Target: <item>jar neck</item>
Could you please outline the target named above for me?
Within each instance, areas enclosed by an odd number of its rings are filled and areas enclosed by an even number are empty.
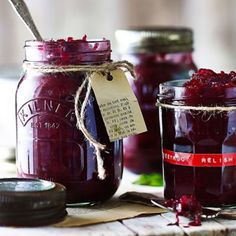
[[[90,64],[98,64],[106,62],[111,61],[111,49],[110,40],[96,40],[92,41],[82,40],[75,40],[69,41],[61,40],[53,41],[55,40],[45,41],[26,41],[25,46],[25,61],[29,62],[45,64],[64,65]]]
[[[158,63],[173,63],[180,64],[178,63],[185,64],[189,64],[193,63],[192,51],[188,52],[184,52],[168,53],[143,53],[131,54],[125,55],[125,57],[126,59],[131,61],[135,64],[141,63],[145,63],[145,62],[149,63],[150,61]]]

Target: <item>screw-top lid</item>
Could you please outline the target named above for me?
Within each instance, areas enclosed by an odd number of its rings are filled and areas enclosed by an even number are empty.
[[[119,49],[120,53],[152,53],[159,52],[164,53],[193,51],[193,33],[190,28],[180,27],[150,27],[146,28],[132,28],[125,30],[116,30],[116,38],[119,45]]]
[[[66,196],[65,187],[59,184],[48,181],[35,179],[13,178],[5,178],[0,180],[0,225],[23,226],[33,226],[46,225],[50,224],[55,223],[64,218],[67,213],[66,210]]]

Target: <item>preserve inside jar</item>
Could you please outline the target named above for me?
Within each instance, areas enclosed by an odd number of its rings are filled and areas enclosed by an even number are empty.
[[[162,139],[164,179],[164,195],[166,199],[178,199],[187,194],[194,195],[202,205],[213,206],[236,204],[236,96],[236,73],[232,72],[228,74],[222,72],[218,74],[210,70],[202,69],[195,73],[190,81],[177,81],[167,82],[160,85],[159,103],[161,114],[160,118]]]
[[[124,165],[131,171],[137,173],[142,173],[161,172],[162,168],[161,147],[161,143],[160,130],[158,120],[159,115],[155,105],[159,88],[159,84],[170,80],[189,79],[191,75],[196,69],[192,56],[193,46],[192,31],[186,28],[164,27],[155,27],[153,28],[135,28],[127,30],[118,30],[116,34],[119,45],[120,54],[122,59],[126,59],[134,64],[137,80],[130,79],[129,81],[137,98],[142,111],[148,132],[129,137],[124,139]]]
[[[67,190],[67,203],[91,204],[103,201],[109,198],[114,194],[118,187],[122,176],[122,141],[110,142],[93,92],[90,93],[85,111],[85,124],[87,129],[94,138],[99,142],[106,145],[106,149],[100,153],[104,161],[104,166],[106,173],[106,178],[102,180],[98,178],[96,157],[95,150],[85,138],[81,131],[76,126],[76,118],[74,108],[74,98],[77,90],[81,85],[87,75],[86,72],[76,71],[66,72],[60,71],[44,73],[36,69],[28,69],[19,82],[16,93],[17,135],[17,167],[19,176],[27,178],[37,178],[49,180],[63,184]],[[94,65],[110,61],[111,48],[109,40],[87,41],[85,36],[82,40],[75,40],[69,37],[67,40],[33,41],[27,41],[25,45],[26,58],[25,62],[29,65],[46,66],[51,65],[59,67],[63,65]],[[81,96],[81,104],[85,96],[84,91]]]

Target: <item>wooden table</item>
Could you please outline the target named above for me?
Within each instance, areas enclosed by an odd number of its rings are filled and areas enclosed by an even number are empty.
[[[236,221],[222,220],[203,222],[203,225],[200,227],[192,227],[188,228],[173,226],[166,226],[171,221],[172,223],[174,218],[173,214],[165,213],[165,214],[153,216],[142,217],[138,217],[134,219],[130,219],[124,220],[120,222],[116,221],[115,222],[99,224],[90,226],[71,228],[37,227],[39,228],[20,228],[4,227],[0,227],[0,235],[5,236],[63,236],[121,236],[130,236],[161,235],[204,235],[208,236],[229,235],[236,235]]]
[[[172,213],[162,213],[164,214],[141,217],[106,223],[104,223],[88,226],[68,228],[58,228],[50,226],[44,227],[31,227],[18,228],[10,227],[0,227],[0,236],[71,236],[124,236],[169,235],[204,235],[208,236],[223,235],[236,235],[236,220],[215,219],[202,222],[202,226],[198,227],[184,227],[188,221],[185,217],[181,217],[182,226],[167,226],[167,224],[175,221],[175,215]],[[152,192],[157,192],[157,188],[149,187],[135,186],[130,183],[138,176],[133,175],[126,171],[125,170],[124,176],[125,182],[124,180],[117,194],[129,190]],[[6,176],[6,172],[4,172],[4,177]]]

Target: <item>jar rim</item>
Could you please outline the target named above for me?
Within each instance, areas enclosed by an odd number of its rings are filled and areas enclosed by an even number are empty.
[[[48,49],[59,48],[74,46],[80,46],[80,48],[79,48],[81,52],[95,51],[92,45],[99,45],[98,49],[97,47],[96,50],[97,51],[111,51],[111,47],[110,40],[106,39],[94,39],[88,40],[78,39],[71,41],[66,40],[62,39],[52,39],[48,40],[41,41],[35,40],[26,40],[25,42],[25,46],[23,47],[35,47]],[[92,47],[83,47],[83,45],[86,46],[90,45]]]
[[[71,41],[66,40],[62,39],[49,39],[41,41],[37,40],[33,39],[35,40],[26,40],[25,43],[28,47],[29,44],[29,46],[50,44],[57,44],[64,43],[68,44],[81,43],[90,43],[103,42],[110,43],[110,40],[106,39],[91,39],[87,40],[79,39],[75,39]]]
[[[161,88],[162,87],[166,87],[177,88],[175,89],[180,88],[187,88],[183,85],[187,82],[191,80],[190,79],[188,80],[180,79],[182,80],[165,81],[167,82],[160,83],[159,87]],[[235,86],[229,87],[222,88],[225,90],[229,89],[236,88],[236,84]]]
[[[91,40],[77,39],[66,40],[62,39],[57,40],[52,39],[50,40],[41,41],[33,40],[29,40],[25,41],[25,47],[24,45],[25,53],[25,61],[36,62],[40,62],[58,64],[69,64],[92,63],[97,63],[101,62],[110,61],[111,53],[112,52],[110,40],[104,39],[95,39]]]
[[[168,81],[160,84],[159,87],[158,100],[162,102],[168,102],[166,103],[177,101],[183,101],[194,100],[196,99],[204,103],[208,103],[208,99],[213,99],[221,101],[231,99],[235,100],[236,98],[236,86],[222,88],[220,92],[218,93],[213,93],[211,92],[208,96],[207,94],[204,96],[196,94],[193,96],[190,92],[190,95],[187,90],[188,88],[183,85],[190,80],[176,80],[174,81]]]
[[[168,87],[174,87],[172,88],[184,87],[183,84],[190,80],[175,80],[173,81],[167,81],[160,84],[160,86],[165,87],[163,86]]]

